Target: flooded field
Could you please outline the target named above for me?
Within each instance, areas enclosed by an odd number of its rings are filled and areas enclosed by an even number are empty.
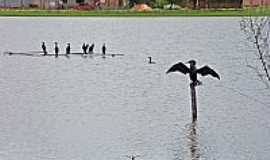
[[[0,160],[127,160],[129,155],[137,155],[136,160],[267,160],[270,156],[270,121],[269,117],[270,109],[270,90],[250,66],[261,69],[261,65],[256,56],[256,51],[240,30],[240,17],[227,18],[223,17],[183,18],[9,18],[0,18],[0,143]],[[220,81],[210,77],[198,77],[204,84],[197,87],[198,105],[198,120],[196,124],[191,124],[189,80],[186,75],[174,73],[166,74],[167,69],[176,62],[181,61],[185,62],[191,59],[196,59],[199,66],[208,65],[216,70],[222,76]],[[53,54],[53,45],[56,40],[59,44],[61,54],[65,51],[66,43],[70,42],[72,51],[81,51],[82,42],[95,43],[95,51],[100,53],[102,44],[106,43],[108,53],[124,54],[124,56],[103,58],[99,56],[93,57],[72,55],[68,58],[64,57],[48,57],[14,56],[2,55],[4,51],[25,52],[40,50],[42,41],[46,42],[49,52]],[[157,64],[147,64],[150,55]]]

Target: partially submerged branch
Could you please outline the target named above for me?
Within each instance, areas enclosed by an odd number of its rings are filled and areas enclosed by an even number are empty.
[[[266,57],[269,56],[269,52],[270,32],[270,18],[268,17],[246,17],[248,18],[243,18],[240,24],[241,28],[247,36],[247,39],[253,43],[254,43],[255,46],[257,50],[257,55],[262,65],[262,67],[268,81],[270,81],[269,69],[268,66]]]

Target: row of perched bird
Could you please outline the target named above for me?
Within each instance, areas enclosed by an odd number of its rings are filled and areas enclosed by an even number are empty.
[[[186,66],[184,63],[180,62],[172,66],[166,73],[175,72],[177,71],[182,73],[185,74],[189,74],[190,78],[190,79],[194,85],[198,85],[203,84],[197,79],[197,75],[198,73],[202,75],[203,76],[210,75],[218,79],[220,79],[220,77],[217,72],[216,72],[211,68],[208,66],[204,66],[198,69],[196,67],[196,61],[194,60],[190,60],[190,61],[186,62],[190,64],[190,67]],[[95,45],[94,44],[94,43],[89,46],[89,44],[87,44],[83,43],[82,48],[83,51],[82,54],[90,54],[94,53],[93,50]],[[66,50],[66,55],[71,54],[71,48],[70,43],[67,43]],[[59,53],[59,49],[58,44],[59,43],[55,42],[55,57],[57,57]],[[42,48],[44,55],[47,55],[48,53],[46,49],[46,47],[45,42],[42,42]],[[105,42],[102,47],[102,54],[105,55],[106,53],[106,49]],[[156,63],[152,61],[152,57],[148,57],[149,61],[149,64],[154,64]]]
[[[83,43],[82,48],[83,52],[81,53],[86,54],[91,54],[95,52],[93,52],[95,44],[93,42],[90,46],[89,44]],[[48,54],[47,49],[45,42],[42,42],[42,46],[41,44],[42,50],[44,55],[47,55]],[[58,44],[57,42],[53,43],[56,45],[54,47],[55,55],[57,57],[59,53],[59,49]],[[67,43],[66,50],[66,54],[68,54],[66,55],[71,54],[71,48],[70,43]],[[105,42],[102,47],[102,54],[105,55],[106,53],[106,49]]]

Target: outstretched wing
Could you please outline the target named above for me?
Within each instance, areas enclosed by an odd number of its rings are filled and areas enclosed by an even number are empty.
[[[182,72],[180,73],[186,74],[190,72],[190,70],[186,65],[181,62],[178,63],[174,65],[166,72],[167,74],[171,72],[177,72],[175,71]]]
[[[216,78],[219,79],[220,79],[220,77],[217,72],[214,71],[214,70],[207,66],[205,66],[197,70],[197,73],[200,73],[202,76],[211,75]]]

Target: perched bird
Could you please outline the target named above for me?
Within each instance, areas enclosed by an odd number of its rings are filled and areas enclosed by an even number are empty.
[[[66,52],[67,56],[68,55],[72,52],[71,51],[70,43],[67,43]]]
[[[47,55],[47,52],[45,42],[42,42],[42,48],[44,55]]]
[[[149,61],[147,62],[150,64],[154,64],[156,63],[152,61],[152,57],[148,57]]]
[[[106,53],[106,49],[105,42],[102,47],[102,54],[105,55]]]
[[[82,43],[84,44],[82,46],[83,54],[87,54],[87,50],[89,46],[89,44]]]
[[[130,155],[132,156],[126,155],[126,157],[131,159],[132,160],[136,160],[134,159],[141,156],[139,155]]]
[[[58,44],[59,43],[55,42],[55,57],[58,57],[59,49]]]
[[[91,54],[93,53],[94,47],[95,46],[94,43],[90,45],[92,46],[89,47],[89,49],[88,53]]]
[[[191,61],[186,62],[190,64],[190,67],[187,67],[184,63],[180,62],[174,65],[166,72],[167,74],[171,72],[176,72],[176,71],[180,72],[184,74],[186,74],[188,73],[192,82],[192,84],[198,85],[203,84],[197,79],[197,75],[198,73],[202,75],[203,76],[210,75],[220,80],[220,77],[217,72],[216,72],[208,66],[207,65],[202,67],[198,69],[196,67],[196,61],[194,60],[189,60]]]
[[[84,44],[83,42],[82,48],[83,52],[86,46],[85,42]]]
[[[88,51],[89,44],[86,44],[85,48],[85,52],[87,55],[87,49]]]

